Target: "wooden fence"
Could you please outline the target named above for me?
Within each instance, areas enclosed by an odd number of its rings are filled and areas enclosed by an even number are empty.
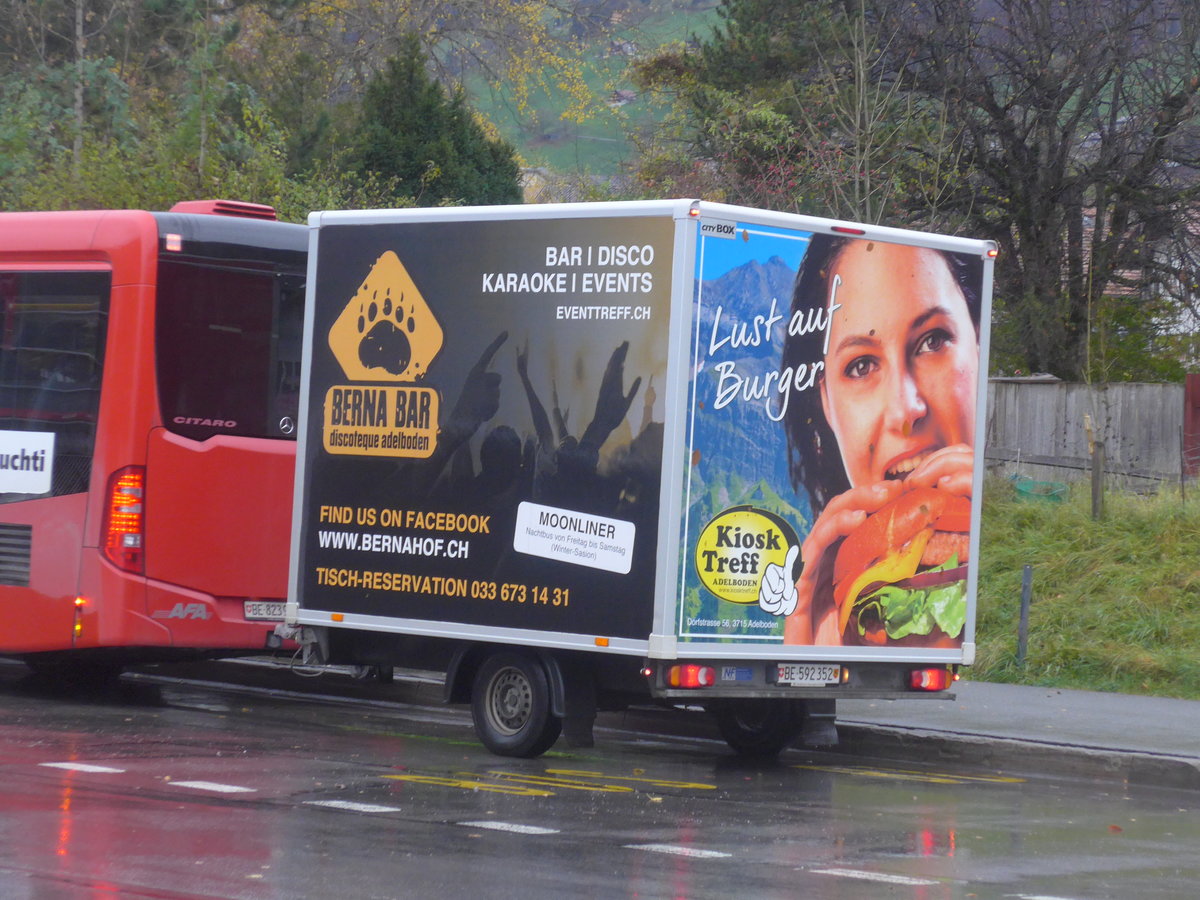
[[[1189,376],[1187,384],[1157,384],[1123,383],[1095,385],[1026,379],[994,379],[989,383],[985,456],[990,474],[1024,476],[1039,481],[1067,482],[1091,477],[1095,442],[1104,442],[1104,474],[1129,489],[1153,489],[1158,483],[1195,475],[1200,456],[1200,376]]]

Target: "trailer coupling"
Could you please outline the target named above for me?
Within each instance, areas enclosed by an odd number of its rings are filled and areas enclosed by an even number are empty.
[[[309,626],[278,623],[268,641],[270,646],[278,647],[287,641],[293,641],[300,646],[301,664],[308,666],[325,666],[329,658],[328,633],[326,629]]]

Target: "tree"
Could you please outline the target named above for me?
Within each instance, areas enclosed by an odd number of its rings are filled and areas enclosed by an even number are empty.
[[[410,34],[403,55],[388,62],[383,72],[367,84],[348,162],[364,177],[371,174],[395,179],[397,192],[429,206],[444,201],[474,204],[516,203],[520,201],[519,170],[512,147],[501,139],[489,137],[468,108],[461,90],[451,95],[427,73],[418,38]]]
[[[433,78],[449,88],[500,94],[519,117],[531,117],[533,96],[540,90],[552,91],[568,98],[564,118],[578,122],[591,114],[597,99],[583,78],[580,46],[568,33],[571,25],[590,18],[576,8],[589,6],[589,0],[310,0],[249,0],[237,13],[241,30],[232,56],[238,63],[239,78],[255,86],[273,107],[291,105],[296,98],[295,72],[300,69],[335,121],[340,113],[335,107],[360,100],[366,84],[385,70],[388,61],[410,55],[409,40],[416,34]],[[328,137],[319,113],[307,108],[301,156]],[[286,6],[286,15],[275,9]]]
[[[781,0],[729,0],[720,7],[721,26],[692,53],[683,47],[666,48],[637,66],[642,86],[676,93],[684,111],[683,159],[667,177],[687,172],[686,156],[702,156],[722,177],[723,199],[757,206],[889,224],[936,220],[945,166],[908,167],[914,146],[954,148],[942,139],[946,128],[937,107],[904,92],[902,82],[884,65],[891,38],[878,30],[867,0],[821,0],[804,4]],[[663,178],[665,155],[661,146],[642,170],[646,181]],[[920,205],[907,201],[910,196],[920,196]]]
[[[997,239],[1003,251],[997,270],[996,336],[1002,352],[1025,361],[1026,368],[1075,379],[1089,375],[1089,349],[1116,293],[1122,306],[1141,298],[1143,315],[1152,317],[1165,292],[1175,291],[1175,303],[1185,302],[1194,282],[1185,264],[1195,235],[1190,225],[1200,193],[1200,138],[1197,101],[1200,84],[1200,6],[1189,0],[1112,0],[1101,5],[1081,0],[923,0],[886,0],[878,5],[880,27],[897,37],[889,48],[891,67],[903,76],[909,89],[943,108],[960,145],[957,203],[976,235]]]

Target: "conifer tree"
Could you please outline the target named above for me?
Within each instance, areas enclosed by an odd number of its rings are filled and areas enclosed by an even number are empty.
[[[490,138],[472,114],[460,90],[450,94],[428,75],[417,37],[409,35],[404,53],[388,62],[385,69],[367,85],[351,150],[351,163],[361,175],[395,179],[398,193],[426,206],[450,201],[471,204],[520,203],[519,171],[513,147],[501,139]]]

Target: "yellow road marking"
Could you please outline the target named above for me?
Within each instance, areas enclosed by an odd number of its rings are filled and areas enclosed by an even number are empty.
[[[634,791],[633,787],[622,785],[605,784],[564,779],[533,775],[527,775],[498,771],[488,771],[487,775],[509,782],[526,783],[575,790],[582,790],[600,792],[630,793]]]
[[[945,773],[930,773],[913,770],[891,769],[872,769],[864,767],[840,766],[824,766],[799,764],[793,768],[837,774],[846,774],[885,779],[944,784],[984,783],[1005,784],[1025,783],[1026,779],[1015,777],[982,775],[982,776]]]
[[[496,770],[487,771],[481,776],[475,773],[460,772],[450,776],[437,776],[413,774],[390,774],[382,777],[414,783],[476,791],[487,791],[523,796],[554,796],[555,789],[626,794],[636,792],[641,786],[698,790],[716,790],[716,785],[691,782],[674,781],[650,777],[609,775],[605,773],[564,769],[547,769],[545,775],[529,774]]]
[[[386,778],[421,784],[451,787],[475,791],[485,791],[523,796],[553,796],[554,792],[516,785],[500,784],[470,779],[415,775],[385,775]]]
[[[643,783],[659,787],[670,787],[684,789],[707,790],[716,790],[716,785],[702,783],[675,781],[650,777],[608,775],[604,773],[564,769],[547,769],[547,774],[570,776],[581,778],[601,778],[611,781],[625,781]]]

